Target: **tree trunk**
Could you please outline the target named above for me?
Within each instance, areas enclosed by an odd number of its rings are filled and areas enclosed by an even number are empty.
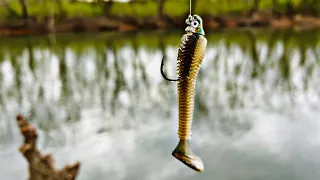
[[[109,16],[111,13],[111,8],[114,2],[112,1],[114,0],[110,0],[107,2],[102,1],[104,0],[98,0],[98,2],[102,7],[104,13],[102,13],[106,16]]]
[[[24,19],[26,24],[27,24],[28,16],[29,18],[27,7],[25,1],[26,0],[19,0],[20,4],[21,4],[22,12],[23,19]]]
[[[56,0],[56,4],[57,3],[60,14],[61,19],[62,18],[66,16],[66,14],[64,10],[63,5],[61,0]]]
[[[293,4],[290,2],[289,1],[286,5],[286,9],[287,13],[286,12],[287,16],[289,16],[291,18],[292,18],[295,12]]]
[[[158,0],[158,6],[157,13],[157,17],[161,19],[163,18],[164,12],[163,13],[164,9],[164,6],[165,0]]]
[[[278,0],[272,0],[272,13],[275,14],[277,13]]]
[[[260,0],[254,0],[254,10],[257,11],[259,10],[259,6]]]

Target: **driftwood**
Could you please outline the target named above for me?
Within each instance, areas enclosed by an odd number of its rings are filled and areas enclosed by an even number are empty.
[[[63,169],[59,170],[55,170],[54,165],[54,161],[51,155],[42,155],[38,149],[36,144],[37,140],[37,133],[35,127],[29,124],[29,123],[25,117],[19,114],[16,119],[18,123],[20,131],[24,138],[24,143],[19,149],[28,162],[29,166],[29,180],[75,180],[75,179],[80,167],[79,161],[71,165],[66,165]]]

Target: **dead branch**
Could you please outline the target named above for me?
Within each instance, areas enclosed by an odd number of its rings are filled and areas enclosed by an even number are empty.
[[[19,114],[16,119],[18,123],[20,131],[24,138],[24,143],[19,149],[28,162],[29,166],[29,176],[30,174],[29,180],[75,180],[75,179],[80,167],[79,161],[71,165],[66,165],[63,169],[59,170],[55,170],[54,165],[54,161],[51,155],[42,155],[36,146],[36,142],[38,136],[35,128],[31,125],[29,123],[25,117]]]

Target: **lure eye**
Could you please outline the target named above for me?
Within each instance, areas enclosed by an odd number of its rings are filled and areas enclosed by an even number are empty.
[[[200,24],[196,21],[194,21],[190,24],[195,28]]]

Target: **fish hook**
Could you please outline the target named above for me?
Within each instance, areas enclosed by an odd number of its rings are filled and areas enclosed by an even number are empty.
[[[162,58],[160,70],[161,74],[165,80],[166,79],[168,81],[177,81],[180,79],[176,78],[178,79],[173,79],[167,78],[167,77],[164,72],[163,69],[165,56]]]

